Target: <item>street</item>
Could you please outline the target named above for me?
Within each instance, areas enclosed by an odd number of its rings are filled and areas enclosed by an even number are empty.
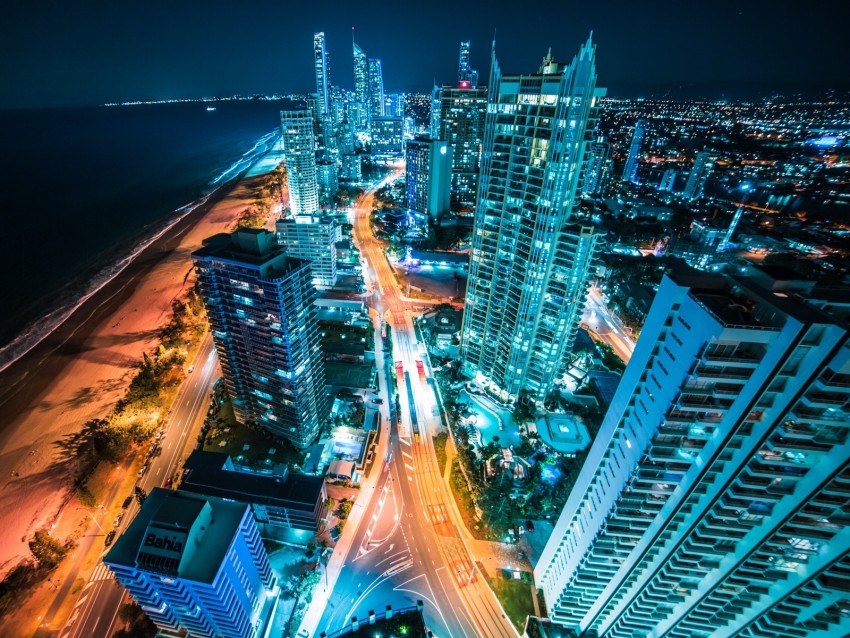
[[[200,345],[195,361],[194,369],[183,382],[170,412],[163,426],[165,432],[160,442],[161,453],[149,460],[147,470],[136,484],[148,494],[155,487],[162,487],[167,478],[171,477],[177,468],[187,444],[187,439],[194,436],[206,411],[213,382],[218,376],[218,363],[211,336],[208,332]],[[62,638],[98,638],[111,636],[114,631],[118,610],[124,599],[125,591],[112,577],[111,572],[99,561],[82,590],[67,624],[58,635]],[[81,542],[76,554],[80,561],[88,554],[87,549],[93,545],[106,553],[103,534],[83,537],[89,542],[84,546]],[[130,523],[139,510],[138,502],[133,499],[116,531],[120,534]],[[97,521],[107,531],[112,529],[112,520]],[[64,593],[61,589],[51,610],[58,608]],[[75,570],[67,579],[68,584],[72,583],[78,574]],[[52,619],[48,611],[47,621]]]
[[[603,342],[609,344],[617,355],[627,364],[630,359],[636,343],[623,329],[622,323],[614,317],[608,309],[598,289],[594,285],[588,292],[587,304],[582,319],[582,323]]]
[[[332,634],[350,622],[351,617],[367,618],[370,610],[381,613],[389,603],[396,609],[423,599],[427,626],[438,636],[466,637],[485,636],[516,637],[516,632],[477,567],[464,539],[463,523],[452,495],[439,472],[432,439],[442,428],[433,387],[419,378],[416,361],[423,359],[424,345],[416,342],[411,309],[420,305],[406,300],[384,253],[384,245],[373,236],[368,222],[376,189],[398,176],[399,170],[358,199],[352,219],[355,242],[360,251],[367,285],[374,289],[369,304],[392,327],[393,357],[410,375],[413,397],[410,401],[403,381],[399,386],[400,410],[398,428],[391,431],[388,458],[373,491],[378,497],[369,501],[349,553],[314,635],[322,631]],[[414,408],[419,434],[415,434],[410,406]],[[387,367],[378,365],[383,376]],[[391,387],[388,378],[383,385]]]

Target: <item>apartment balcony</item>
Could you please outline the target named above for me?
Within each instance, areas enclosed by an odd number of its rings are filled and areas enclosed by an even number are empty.
[[[738,370],[734,367],[712,368],[697,366],[692,373],[693,376],[705,381],[717,380],[721,381],[726,380],[734,380],[747,381],[751,376],[744,370]]]
[[[741,367],[753,369],[757,368],[760,364],[760,360],[754,356],[741,351],[730,354],[725,354],[711,353],[707,352],[703,355],[702,360],[708,363],[716,365],[727,365],[732,364],[737,367]]]

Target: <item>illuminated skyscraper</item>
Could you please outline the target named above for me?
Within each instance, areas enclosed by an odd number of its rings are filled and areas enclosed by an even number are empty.
[[[299,110],[281,111],[282,138],[290,198],[290,207],[293,215],[312,214],[319,210],[319,204],[316,169],[316,148],[314,134],[314,115],[308,108]]]
[[[452,197],[461,204],[474,205],[477,192],[479,175],[481,167],[481,152],[484,136],[485,117],[487,106],[487,88],[471,88],[467,82],[462,82],[456,87],[443,87],[439,94],[440,98],[437,109],[438,119],[437,137],[447,141],[453,150],[452,185]]]
[[[368,59],[368,110],[370,118],[380,117],[384,116],[384,92],[381,60],[377,59]]]
[[[603,136],[599,138],[591,145],[581,191],[585,197],[599,197],[605,194],[612,170],[612,150],[610,145]]]
[[[330,113],[329,87],[328,76],[327,59],[325,47],[325,37],[323,32],[314,33],[314,53],[315,63],[316,91],[318,95],[319,114],[321,118],[327,117]]]
[[[636,122],[630,146],[629,153],[626,162],[623,175],[623,179],[628,182],[637,183],[637,174],[639,166],[639,159],[642,143],[645,136],[646,121],[641,119]]]
[[[603,90],[596,88],[595,49],[590,38],[570,64],[559,64],[547,54],[537,74],[503,75],[493,54],[481,168],[471,254],[469,281],[463,320],[461,358],[463,369],[506,401],[514,400],[522,389],[529,391],[537,400],[545,399],[557,375],[564,372],[585,303],[591,268],[598,249],[598,233],[593,227],[570,225],[580,177]]]
[[[371,120],[371,155],[377,159],[388,160],[400,159],[403,155],[404,137],[403,139],[404,123],[403,118],[395,117],[376,117]]]
[[[672,192],[674,189],[675,180],[676,182],[677,172],[673,169],[666,169],[663,174],[658,188],[662,191]]]
[[[692,168],[689,174],[687,182],[683,191],[683,195],[686,199],[691,200],[697,199],[702,195],[705,184],[714,165],[715,157],[709,151],[702,151],[696,157]]]
[[[330,287],[335,286],[337,275],[336,244],[336,225],[332,217],[302,216],[295,216],[277,220],[275,226],[278,241],[286,250],[288,256],[310,261],[312,271],[312,281],[315,286]]]
[[[471,88],[477,87],[479,78],[478,71],[471,68],[470,63],[470,41],[462,41],[460,45],[459,55],[458,76],[458,83],[468,83]]]
[[[355,100],[362,104],[367,104],[369,92],[368,90],[369,80],[368,59],[364,51],[353,41],[354,88]]]
[[[243,503],[158,488],[154,488],[125,532],[119,536],[103,561],[164,635],[172,636],[183,635],[201,638],[261,638],[265,633],[265,626],[279,590],[250,507]]]
[[[314,286],[310,262],[288,257],[271,232],[264,230],[243,229],[230,234],[217,235],[206,240],[203,247],[193,253],[201,296],[205,306],[222,369],[225,386],[232,400],[234,411],[240,422],[259,425],[303,448],[314,441],[328,412],[328,400],[325,388],[325,375],[314,303],[318,294]]]
[[[830,301],[817,300],[769,277],[747,278],[675,274],[664,277],[629,363],[572,492],[535,569],[535,581],[542,589],[551,618],[565,628],[606,638],[642,636],[678,638],[733,636],[744,638],[850,636],[850,514],[847,509],[850,492],[850,336],[844,317],[834,316]]]
[[[452,150],[446,141],[423,138],[416,138],[406,143],[406,172],[407,206],[411,210],[434,217],[449,212],[452,169]]]

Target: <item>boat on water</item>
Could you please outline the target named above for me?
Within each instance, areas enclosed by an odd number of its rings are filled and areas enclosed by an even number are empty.
[[[206,111],[210,112],[211,111],[215,111],[216,109],[216,107],[212,106],[207,106],[206,109]]]

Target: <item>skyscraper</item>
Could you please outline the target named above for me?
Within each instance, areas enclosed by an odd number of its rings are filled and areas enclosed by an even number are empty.
[[[391,160],[403,157],[403,140],[404,122],[402,118],[394,117],[377,117],[372,119],[371,124],[372,131],[371,138],[371,155],[377,159]]]
[[[290,207],[294,215],[315,213],[319,208],[316,168],[316,148],[313,128],[314,120],[312,112],[306,108],[297,110],[281,111],[282,137],[290,199]]]
[[[846,322],[815,306],[780,283],[757,283],[753,278],[674,274],[662,282],[634,352],[572,492],[535,569],[535,580],[543,590],[550,616],[565,627],[609,638],[640,636],[683,638],[712,636],[765,637],[849,635],[850,617],[847,612],[850,565],[850,438],[846,409],[850,403],[850,338]]]
[[[309,445],[315,438],[328,412],[325,377],[314,302],[318,294],[312,283],[313,275],[309,262],[288,257],[271,232],[264,230],[239,230],[230,235],[222,234],[209,238],[193,257],[202,299],[206,307],[227,390],[231,398],[236,416],[241,422],[255,423],[301,447]]]
[[[690,172],[682,195],[689,200],[693,200],[697,199],[702,195],[705,184],[714,165],[715,158],[710,151],[702,151],[696,156],[693,167]]]
[[[637,174],[639,166],[639,159],[642,143],[645,136],[645,128],[646,124],[645,120],[641,119],[636,122],[631,142],[628,156],[626,162],[623,175],[623,179],[628,182],[637,183]]]
[[[314,48],[316,87],[316,91],[318,95],[319,110],[322,118],[327,117],[330,113],[329,87],[327,61],[325,46],[325,37],[323,32],[314,33]]]
[[[382,65],[380,59],[368,59],[368,91],[369,117],[373,119],[384,116],[384,91],[382,73]]]
[[[605,194],[611,173],[612,153],[611,145],[601,135],[590,147],[582,188],[583,195],[587,197],[599,197]]]
[[[271,607],[277,594],[277,584],[250,507],[243,503],[158,488],[154,488],[143,504],[139,513],[126,530],[116,541],[104,559],[105,564],[161,631],[202,638],[262,638]]]
[[[364,51],[352,40],[353,46],[354,87],[355,100],[362,104],[367,104],[369,92],[368,90],[369,78],[368,59]]]
[[[465,84],[470,88],[476,88],[478,83],[479,76],[478,71],[471,68],[470,63],[470,41],[462,41],[460,45],[458,71],[458,84]]]
[[[439,94],[440,98],[437,107],[438,137],[447,141],[453,150],[452,183],[452,197],[461,204],[474,205],[476,196],[481,165],[481,152],[484,136],[485,117],[487,108],[487,88],[470,88],[466,83],[455,87],[443,87]]]
[[[570,65],[557,64],[548,54],[536,75],[503,75],[493,54],[487,114],[466,301],[462,333],[461,362],[466,373],[475,377],[506,401],[513,401],[523,389],[543,401],[570,353],[582,311],[599,235],[592,227],[570,226],[578,183],[603,89],[596,89],[595,50],[590,38]]]
[[[406,143],[406,172],[407,208],[434,217],[449,212],[452,168],[452,150],[446,141],[423,138],[416,138]]]

